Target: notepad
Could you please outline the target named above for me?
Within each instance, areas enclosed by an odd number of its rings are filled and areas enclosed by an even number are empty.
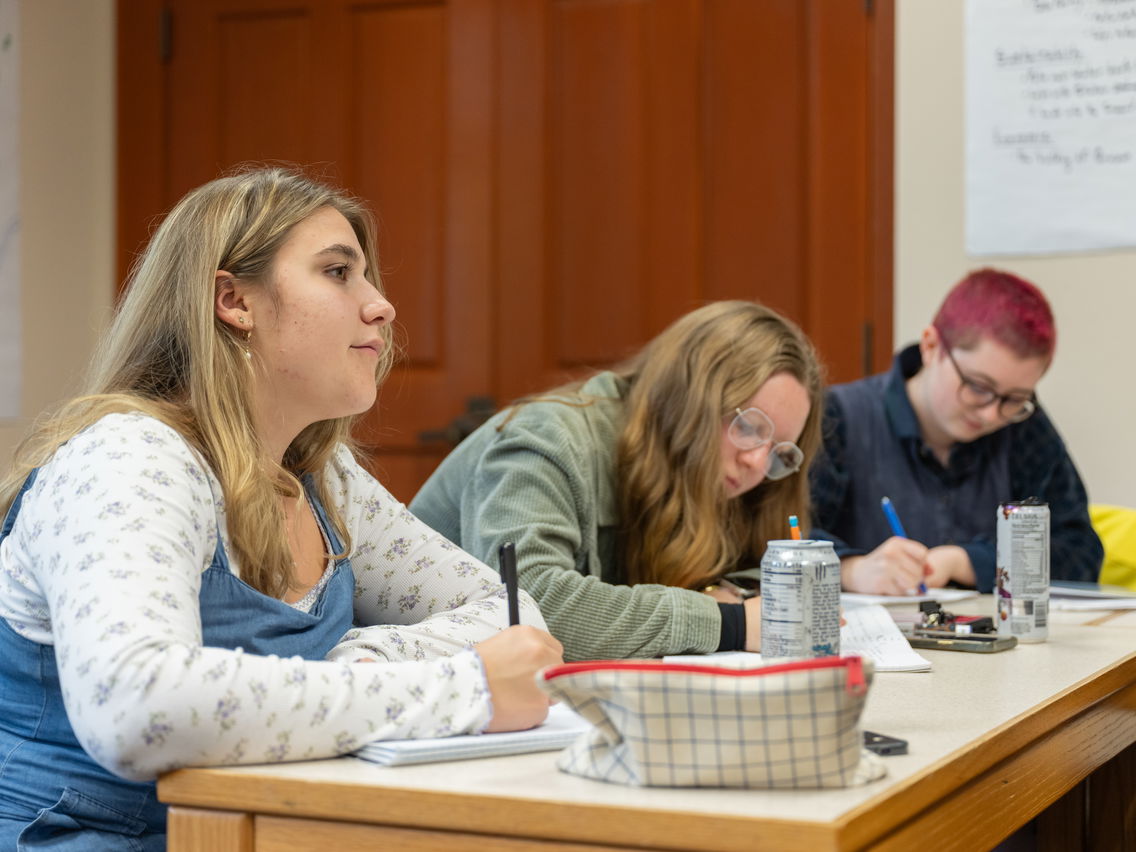
[[[368,744],[352,755],[377,764],[389,766],[509,755],[522,753],[557,750],[567,746],[592,726],[565,705],[557,704],[551,707],[546,721],[538,727],[524,731],[410,740],[379,741]]]

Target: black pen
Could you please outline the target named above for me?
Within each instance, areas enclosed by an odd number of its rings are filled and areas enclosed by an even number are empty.
[[[509,622],[510,626],[520,624],[515,547],[513,542],[507,541],[502,544],[499,549],[499,564],[501,576],[506,588]]]

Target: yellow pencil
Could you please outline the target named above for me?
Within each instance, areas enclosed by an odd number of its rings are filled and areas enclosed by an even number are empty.
[[[790,531],[792,540],[801,540],[801,532],[799,526],[799,521],[797,515],[790,515],[789,518]]]

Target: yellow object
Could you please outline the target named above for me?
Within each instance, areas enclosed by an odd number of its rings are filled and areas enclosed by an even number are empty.
[[[1104,559],[1099,580],[1101,584],[1124,586],[1136,592],[1136,509],[1118,506],[1094,504],[1089,507],[1090,519],[1104,547]]]

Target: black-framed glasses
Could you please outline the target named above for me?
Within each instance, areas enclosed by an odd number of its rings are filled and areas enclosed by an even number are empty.
[[[960,380],[958,396],[965,406],[976,408],[982,408],[997,400],[999,415],[1010,422],[1020,422],[1030,417],[1037,407],[1032,395],[1024,396],[1017,394],[1001,394],[987,385],[964,374],[954,358],[950,350],[944,347],[944,351],[952,364]]]
[[[735,409],[736,414],[728,427],[728,436],[734,445],[743,451],[754,450],[771,443],[776,428],[769,416],[755,406],[744,410]],[[771,480],[779,480],[796,473],[801,467],[804,457],[800,448],[792,442],[784,441],[773,444],[766,458],[765,477]]]

